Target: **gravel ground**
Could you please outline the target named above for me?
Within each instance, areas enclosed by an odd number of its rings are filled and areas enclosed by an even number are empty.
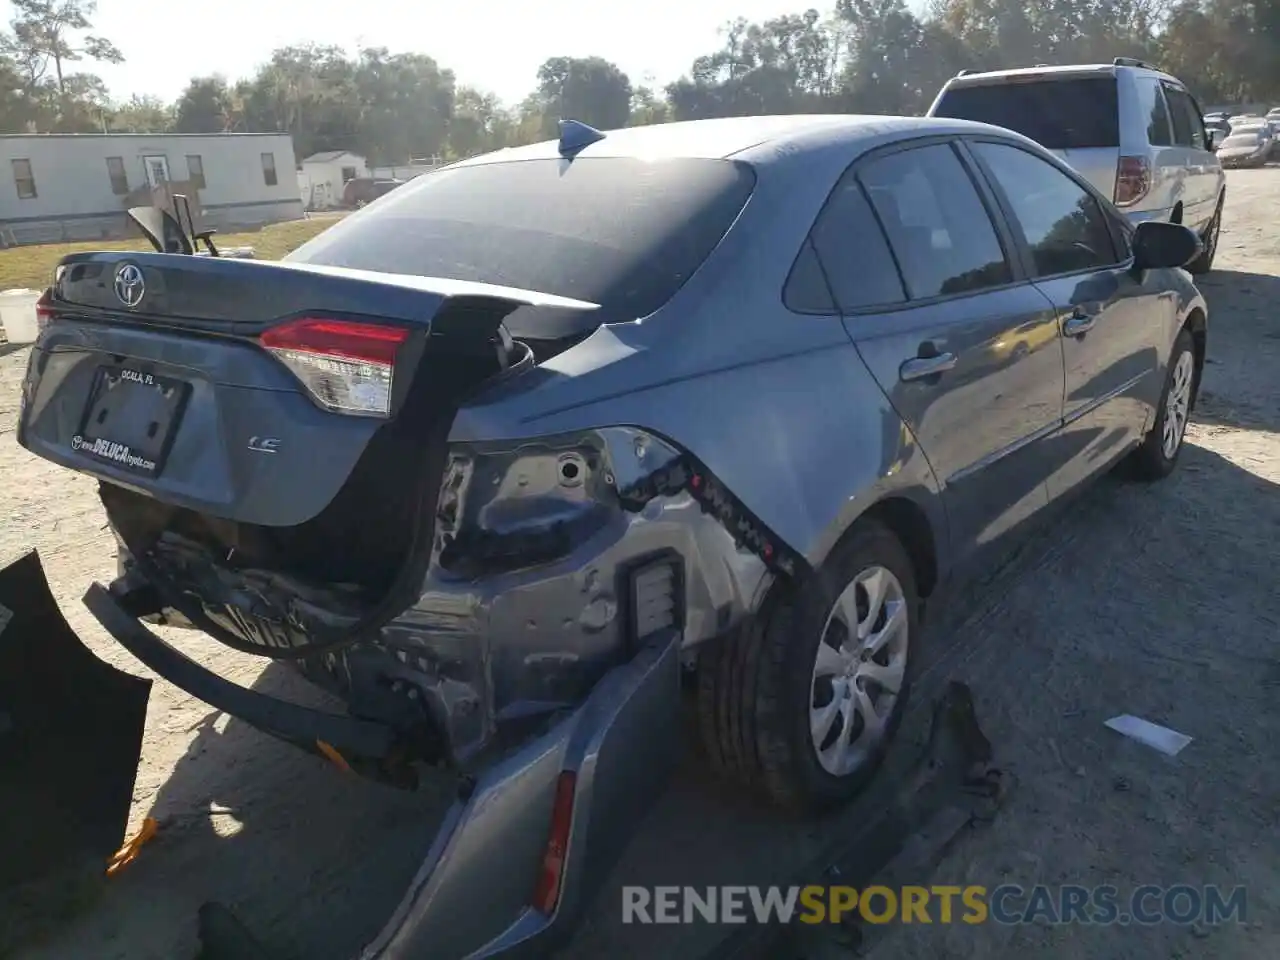
[[[1280,206],[1280,170],[1232,171],[1217,268],[1202,284],[1210,304],[1210,355],[1203,396],[1176,476],[1150,489],[1105,479],[984,582],[959,595],[931,639],[932,677],[955,676],[972,684],[983,724],[1020,786],[994,826],[961,839],[926,883],[1113,884],[1123,891],[1143,883],[1247,886],[1248,923],[1229,927],[906,926],[876,949],[893,958],[1150,958],[1280,956],[1280,654],[1273,543],[1280,528],[1280,396],[1274,371],[1280,367],[1280,234],[1272,220]],[[132,821],[156,814],[167,826],[136,863],[72,916],[55,921],[21,957],[184,960],[195,955],[195,910],[208,898],[227,902],[266,940],[308,960],[349,958],[382,922],[424,851],[447,799],[442,790],[405,795],[346,778],[159,682],[153,689]],[[816,825],[785,821],[741,802],[705,778],[693,756],[625,856],[565,957],[695,956],[722,933],[710,927],[622,927],[617,887],[624,883],[781,883],[850,827],[853,812]],[[147,673],[94,623],[78,602],[87,582],[113,576],[113,545],[91,484],[18,449],[10,427],[0,439],[1,561],[37,547],[66,617],[98,656],[132,673]],[[183,649],[238,682],[302,701],[318,696],[288,672],[179,631]],[[1126,711],[1185,732],[1195,741],[1172,761],[1107,731],[1102,721]],[[27,352],[0,345],[0,422],[12,423]],[[919,704],[904,732],[919,734]]]

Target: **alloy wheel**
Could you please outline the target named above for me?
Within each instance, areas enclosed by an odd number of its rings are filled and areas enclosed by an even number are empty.
[[[821,767],[832,776],[845,777],[855,773],[873,757],[885,738],[905,677],[910,638],[910,619],[902,585],[890,570],[876,565],[861,571],[841,592],[828,615],[817,650],[811,683],[809,732]]]
[[[1165,412],[1162,436],[1162,451],[1166,459],[1172,460],[1181,445],[1187,425],[1194,372],[1194,361],[1191,352],[1184,350],[1177,358],[1166,397]]]

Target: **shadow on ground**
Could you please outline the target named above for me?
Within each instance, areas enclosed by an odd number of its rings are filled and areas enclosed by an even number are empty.
[[[896,777],[927,729],[927,703],[949,677],[970,682],[999,759],[1013,767],[1022,784],[1007,813],[964,854],[956,880],[980,883],[1245,883],[1256,915],[1276,917],[1280,878],[1274,828],[1280,773],[1272,761],[1280,724],[1273,706],[1280,659],[1259,637],[1273,637],[1280,614],[1271,563],[1280,510],[1276,487],[1207,449],[1188,445],[1176,476],[1152,488],[1106,479],[1028,537],[981,580],[954,585],[934,606],[911,713],[884,776]],[[232,720],[210,713],[154,803],[154,814],[172,824],[65,934],[46,943],[40,957],[87,955],[67,943],[91,944],[94,958],[181,960],[195,956],[196,910],[207,899],[224,902],[269,946],[300,960],[350,960],[384,922],[420,862],[451,796],[448,782],[412,795],[356,780]],[[688,750],[682,771],[626,851],[562,958],[698,956],[733,931],[706,926],[624,926],[620,908],[622,885],[785,884],[856,830],[866,813],[856,805],[819,823],[784,819],[708,780],[695,750]],[[1125,941],[1094,937],[1083,954],[1069,931],[989,926],[908,931],[892,938],[892,956],[1019,957],[1116,956],[1178,956],[1199,943],[1185,927],[1130,930]],[[1191,733],[1196,743],[1172,763],[1120,739],[1101,726],[1105,718],[1128,711]],[[253,686],[264,693],[313,704],[320,695],[285,666],[271,665]],[[1214,956],[1251,958],[1267,954],[1253,928],[1214,932]]]
[[[380,930],[421,862],[451,797],[429,787],[412,794],[361,780],[263,734],[241,722],[211,711],[200,721],[188,750],[158,794],[150,813],[164,824],[160,834],[118,878],[108,881],[93,909],[75,923],[75,941],[94,945],[94,958],[132,960],[189,960],[197,956],[196,910],[209,899],[226,904],[275,955],[290,960],[350,959]],[[318,706],[331,706],[288,666],[270,663],[252,686],[261,693]],[[55,936],[43,944],[39,956],[57,958],[77,955]]]
[[[1246,883],[1258,916],[1277,916],[1280,864],[1274,830],[1273,798],[1280,795],[1280,772],[1269,761],[1280,727],[1272,702],[1280,656],[1258,638],[1273,635],[1280,613],[1270,559],[1280,519],[1278,488],[1204,448],[1187,446],[1177,475],[1153,487],[1105,479],[1037,530],[981,580],[954,585],[933,615],[922,670],[902,736],[918,745],[927,727],[927,703],[950,677],[972,684],[981,721],[1001,761],[1011,765],[1022,784],[1005,814],[959,858],[960,880],[992,886],[1002,882]],[[675,784],[614,873],[565,958],[697,956],[724,933],[709,926],[623,925],[622,885],[788,883],[798,867],[853,834],[865,812],[853,807],[819,824],[787,823],[744,805],[729,805],[688,776]],[[1159,927],[1087,940],[1088,948],[1063,946],[1072,933],[1034,928],[930,927],[909,944],[886,941],[885,957],[1022,958],[1031,944],[1051,957],[1189,956],[1199,941],[1187,927]],[[1173,763],[1123,740],[1101,726],[1105,718],[1129,711],[1192,733],[1198,742]],[[1215,956],[1256,957],[1261,942],[1252,929],[1215,931]],[[894,776],[908,750],[902,745],[882,775]],[[1230,784],[1231,816],[1225,814],[1220,784]]]
[[[1259,372],[1280,369],[1280,277],[1232,270],[1216,270],[1196,280],[1209,306],[1208,358],[1202,394],[1193,419],[1209,425],[1280,432],[1280,393],[1275,389],[1276,377]]]

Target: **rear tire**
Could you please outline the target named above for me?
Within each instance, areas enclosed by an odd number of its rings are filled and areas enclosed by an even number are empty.
[[[1184,329],[1179,332],[1170,355],[1164,388],[1161,395],[1154,424],[1142,443],[1127,459],[1128,474],[1134,479],[1149,482],[1162,479],[1173,472],[1182,449],[1188,419],[1196,388],[1194,345],[1190,333]]]
[[[919,602],[913,566],[900,541],[877,521],[865,520],[857,522],[814,576],[791,592],[776,588],[762,611],[738,632],[703,651],[699,665],[698,713],[703,743],[713,766],[780,807],[799,812],[813,812],[848,801],[866,786],[879,767],[901,721],[909,693],[913,648],[919,633]],[[851,618],[856,622],[852,631],[844,626]]]
[[[1202,239],[1203,249],[1200,255],[1187,267],[1188,271],[1194,275],[1202,275],[1210,272],[1215,257],[1219,237],[1224,199],[1224,195],[1219,197],[1214,215]]]

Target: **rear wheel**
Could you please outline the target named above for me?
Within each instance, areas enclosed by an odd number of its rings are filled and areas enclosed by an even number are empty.
[[[1203,249],[1200,255],[1186,268],[1193,274],[1199,275],[1207,273],[1211,270],[1217,248],[1220,230],[1224,197],[1220,196],[1214,215],[1202,238]]]
[[[763,613],[736,635],[702,655],[699,680],[699,713],[704,743],[714,765],[781,806],[798,810],[816,810],[846,801],[862,789],[877,770],[901,720],[909,692],[912,649],[917,638],[919,605],[913,566],[898,539],[880,524],[867,520],[854,527],[811,580],[789,595],[773,597]]]
[[[1182,447],[1195,388],[1195,359],[1193,342],[1189,333],[1184,330],[1179,333],[1170,356],[1166,381],[1154,425],[1141,445],[1131,454],[1127,464],[1131,475],[1137,480],[1150,481],[1162,479],[1173,471]]]

